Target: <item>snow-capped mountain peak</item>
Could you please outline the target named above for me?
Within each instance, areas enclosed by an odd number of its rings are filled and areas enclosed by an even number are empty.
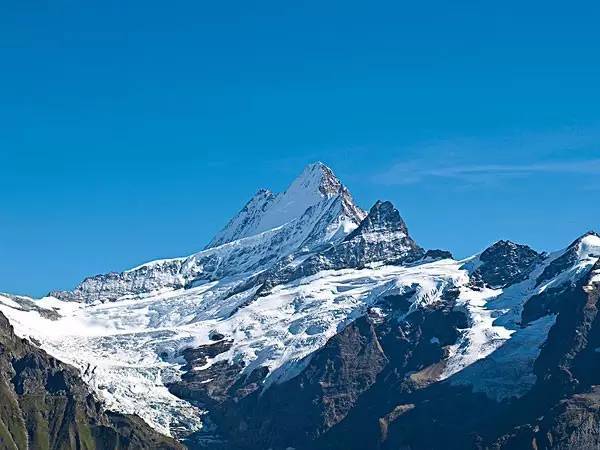
[[[299,218],[310,208],[323,207],[327,200],[338,196],[343,197],[352,220],[358,224],[364,217],[364,212],[355,206],[348,190],[335,175],[331,169],[321,162],[307,165],[302,172],[289,186],[283,193],[275,194],[268,190],[260,190],[224,228],[212,239],[207,248],[217,247],[223,244],[279,227]]]
[[[291,197],[298,196],[302,196],[306,193],[314,194],[318,192],[321,196],[330,197],[339,193],[340,188],[343,186],[341,182],[330,168],[321,162],[317,162],[308,165],[304,168],[301,174],[294,180],[286,191],[285,194]]]
[[[259,190],[252,198],[204,250],[187,257],[150,262],[121,273],[102,274],[87,278],[72,291],[54,291],[50,294],[61,299],[89,302],[113,301],[120,298],[193,286],[206,281],[234,275],[260,273],[272,267],[278,260],[299,252],[310,252],[325,244],[335,244],[340,242],[361,223],[367,214],[355,205],[349,191],[324,163],[315,163],[307,166],[283,193],[275,194],[265,189]]]

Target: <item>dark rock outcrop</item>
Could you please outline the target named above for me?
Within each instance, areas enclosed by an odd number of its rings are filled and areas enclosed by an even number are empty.
[[[501,437],[488,448],[495,450],[509,450],[513,449],[534,450],[590,450],[600,448],[600,390],[600,386],[595,386],[588,392],[574,395],[562,400],[555,406],[549,409],[543,417],[533,423],[517,427],[510,433]]]
[[[523,449],[534,450],[599,449],[600,387],[600,317],[598,313],[598,301],[600,297],[600,284],[590,282],[589,275],[552,294],[554,299],[551,314],[556,314],[557,318],[535,363],[534,370],[538,381],[524,397],[499,402],[491,401],[483,396],[442,383],[431,386],[414,397],[406,400],[401,404],[411,403],[411,408],[387,424],[384,448],[439,449],[489,449],[504,450]],[[427,423],[428,433],[414,432]],[[600,269],[598,262],[592,270]]]
[[[331,339],[321,351],[309,358],[306,367],[297,377],[280,384],[274,384],[264,392],[256,391],[250,396],[237,400],[240,407],[233,415],[230,410],[225,412],[220,420],[228,423],[243,424],[242,429],[238,427],[229,431],[234,443],[243,447],[250,443],[257,448],[278,448],[295,447],[313,441],[343,420],[356,404],[361,394],[370,388],[376,381],[378,375],[388,362],[379,342],[371,321],[364,316],[347,327],[340,333]]]
[[[531,272],[537,263],[541,262],[543,255],[525,245],[517,244],[510,241],[501,240],[488,248],[482,252],[479,258],[481,265],[472,273],[472,279],[474,284],[486,285],[492,288],[501,288],[516,283],[525,279]]]
[[[306,359],[304,370],[297,376],[281,384],[276,383],[263,390],[262,382],[268,371],[264,368],[256,369],[246,377],[237,378],[228,376],[226,367],[220,365],[214,372],[210,369],[194,373],[192,382],[184,375],[181,383],[171,387],[171,391],[188,399],[199,400],[211,408],[211,418],[218,426],[219,431],[228,438],[226,449],[288,448],[311,442],[341,421],[355,405],[360,395],[374,384],[378,375],[388,362],[379,343],[371,320],[364,316],[348,326],[328,342],[324,348]],[[218,377],[222,389],[217,392],[200,381],[208,377]]]
[[[454,259],[454,258],[451,252],[445,250],[435,249],[429,249],[431,250],[427,250],[423,256],[424,261],[425,260],[431,260],[431,261],[443,259]]]
[[[342,264],[346,267],[360,267],[372,262],[384,262],[392,260],[398,263],[417,260],[424,255],[424,250],[416,244],[409,234],[405,223],[398,211],[389,201],[377,201],[366,217],[355,230],[348,235],[343,242],[327,251],[323,256],[331,261],[333,268],[339,268]]]
[[[588,276],[562,290],[562,301],[553,303],[553,313],[557,315],[557,321],[552,329],[536,363],[535,369],[538,381],[531,393],[522,400],[513,417],[513,429],[499,438],[490,448],[508,450],[515,448],[537,450],[579,450],[600,448],[600,350],[600,317],[598,310],[600,295],[600,283],[590,283]],[[594,270],[600,269],[600,263],[596,263]]]
[[[169,391],[178,396],[211,407],[217,406],[228,399],[228,391],[235,383],[244,367],[240,364],[231,364],[226,361],[218,362],[203,370],[196,369],[205,365],[212,358],[230,349],[232,341],[222,340],[215,343],[194,348],[187,348],[182,351],[182,355],[187,363],[182,369],[186,372],[180,381],[173,382],[169,386]]]

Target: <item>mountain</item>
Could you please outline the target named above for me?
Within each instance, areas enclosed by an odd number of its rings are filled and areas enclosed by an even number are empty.
[[[282,258],[299,251],[308,252],[322,245],[341,241],[350,232],[355,229],[365,216],[364,212],[354,204],[351,194],[327,166],[321,163],[308,165],[284,193],[274,194],[266,190],[260,190],[212,241],[205,250],[188,257],[154,261],[124,272],[98,275],[86,279],[73,290],[50,292],[51,296],[64,300],[94,302],[113,301],[124,297],[189,287],[224,277],[247,276],[263,271]]]
[[[0,294],[0,309],[27,346],[23,353],[48,353],[40,367],[67,363],[90,391],[98,414],[137,415],[158,432],[175,438],[190,448],[255,450],[272,449],[497,449],[600,449],[600,318],[597,313],[600,290],[600,235],[588,231],[562,250],[550,253],[539,252],[524,244],[501,240],[469,258],[456,261],[448,251],[422,248],[412,237],[399,211],[390,201],[378,201],[365,213],[355,205],[348,190],[326,165],[317,163],[309,165],[283,194],[260,190],[202,251],[187,257],[149,262],[128,271],[89,277],[72,291],[56,291],[41,299]]]

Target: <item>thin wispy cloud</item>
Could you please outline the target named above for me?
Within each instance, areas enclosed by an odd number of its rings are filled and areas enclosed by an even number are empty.
[[[389,169],[375,177],[380,182],[386,184],[410,184],[420,182],[431,177],[455,179],[471,182],[480,182],[488,180],[492,177],[498,178],[515,177],[539,173],[572,174],[600,174],[600,159],[578,161],[520,164],[448,165],[433,166],[424,164],[416,161],[396,164]]]
[[[562,130],[545,133],[535,133],[497,138],[481,139],[448,139],[414,146],[402,152],[406,158],[375,174],[372,178],[374,182],[389,185],[402,185],[419,183],[436,179],[454,180],[463,184],[487,184],[499,182],[507,179],[544,174],[569,175],[600,175],[600,128],[594,127],[586,130]]]

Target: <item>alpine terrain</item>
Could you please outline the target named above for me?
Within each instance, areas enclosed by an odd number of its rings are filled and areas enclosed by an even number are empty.
[[[167,448],[254,450],[315,449],[366,450],[486,449],[579,450],[600,448],[600,235],[588,231],[561,250],[542,254],[524,244],[501,240],[468,259],[457,260],[446,250],[422,248],[411,236],[397,208],[388,201],[378,201],[366,211],[355,204],[348,188],[322,163],[309,164],[282,194],[260,189],[203,250],[186,257],[153,261],[127,271],[91,276],[69,291],[54,291],[39,300],[11,294],[0,294],[0,448],[18,449]]]

